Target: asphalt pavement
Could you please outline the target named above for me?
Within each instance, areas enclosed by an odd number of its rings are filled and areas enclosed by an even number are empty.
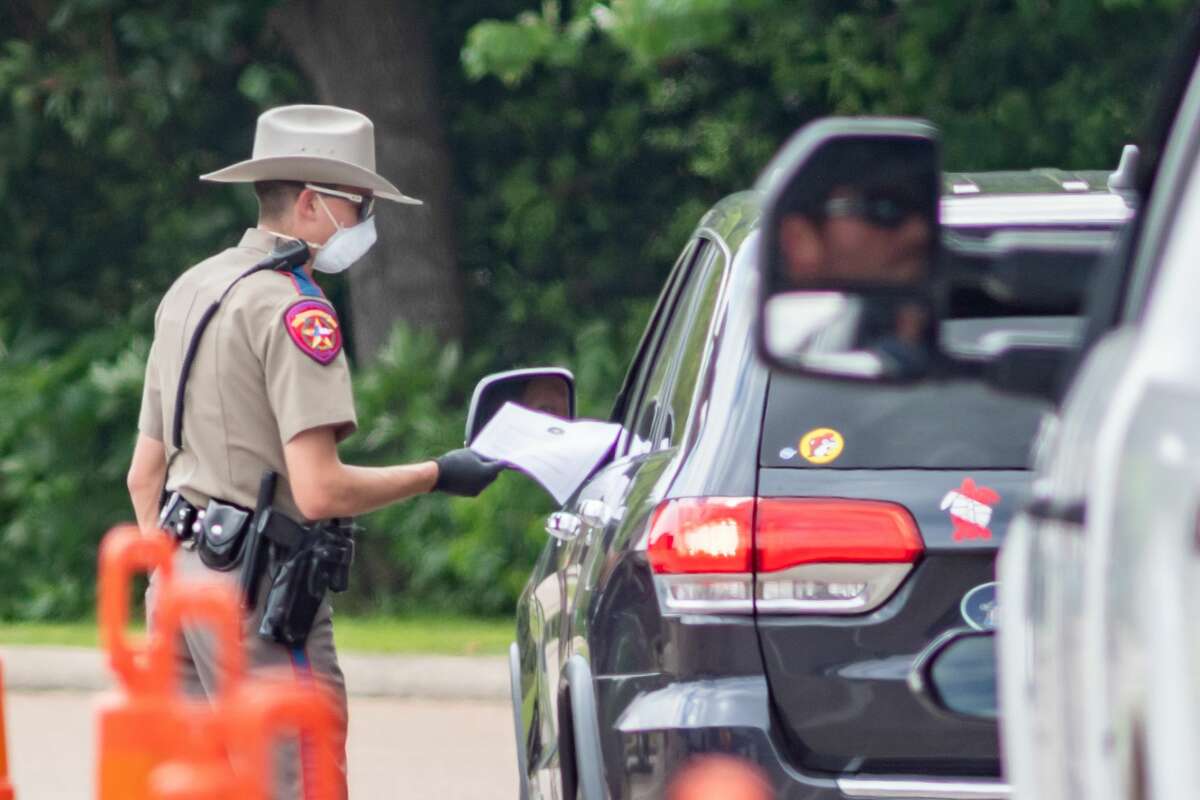
[[[481,798],[511,800],[517,796],[511,719],[507,705],[491,701],[454,701],[352,696],[348,759],[351,799],[378,800],[389,798],[437,798],[441,800],[477,800]],[[97,694],[81,692],[49,691],[45,692],[10,692],[6,698],[11,772],[17,800],[85,800],[94,796],[95,743],[92,714]]]
[[[341,663],[347,679],[351,717],[348,746],[351,798],[511,798],[516,796],[516,774],[506,658],[500,657],[412,656],[341,653]],[[0,662],[3,666],[10,767],[18,800],[76,800],[92,797],[95,762],[94,704],[98,696],[113,685],[102,653],[88,647],[0,646]]]
[[[380,655],[345,652],[339,654],[350,696],[508,702],[509,688],[507,660],[501,656]],[[0,646],[0,663],[3,667],[5,683],[11,691],[50,691],[63,690],[92,692],[110,688],[112,680],[102,653],[90,648],[50,646]]]

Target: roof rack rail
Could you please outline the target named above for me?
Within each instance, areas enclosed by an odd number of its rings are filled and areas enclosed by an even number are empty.
[[[1123,147],[1119,163],[1115,171],[1108,176],[1107,185],[1110,191],[1117,192],[1133,192],[1136,188],[1136,173],[1140,151],[1136,145],[1128,144]]]

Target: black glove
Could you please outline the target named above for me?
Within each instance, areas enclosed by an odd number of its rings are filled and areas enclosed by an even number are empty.
[[[467,448],[461,448],[447,453],[436,459],[439,473],[433,490],[453,495],[473,497],[479,494],[491,484],[505,467],[503,463],[497,460],[488,459]]]

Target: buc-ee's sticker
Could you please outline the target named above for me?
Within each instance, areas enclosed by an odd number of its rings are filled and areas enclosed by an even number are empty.
[[[798,450],[799,454],[810,463],[819,464],[831,463],[841,455],[845,444],[843,437],[839,432],[831,428],[815,428],[805,434],[799,439]]]
[[[999,493],[991,488],[977,485],[972,478],[965,478],[958,488],[947,493],[941,501],[940,508],[949,512],[953,526],[953,539],[957,541],[993,538],[989,527],[995,505],[1001,499]]]
[[[289,307],[284,316],[284,324],[293,342],[306,354],[321,364],[328,364],[337,356],[342,347],[342,339],[338,321],[328,306],[321,302],[310,300],[302,300]]]

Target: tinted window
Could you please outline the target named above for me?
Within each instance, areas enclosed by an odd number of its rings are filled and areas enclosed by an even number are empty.
[[[685,270],[676,281],[686,281],[673,298],[668,295],[674,291],[673,285],[664,290],[665,298],[661,317],[655,320],[658,329],[650,333],[651,343],[640,356],[644,359],[638,366],[636,397],[625,412],[622,422],[628,434],[627,452],[631,454],[645,453],[655,448],[656,427],[661,417],[660,411],[673,364],[685,331],[690,308],[694,305],[697,281],[693,280],[697,263],[704,263],[706,249],[702,244],[699,252],[692,258],[690,245],[675,268]]]
[[[1027,468],[1031,443],[1047,403],[995,392],[975,381],[925,383],[911,387],[894,387],[793,377],[776,373],[771,376],[759,463],[765,466],[804,468]],[[1024,326],[1018,321],[999,319],[957,321],[959,329],[981,340],[991,333]],[[815,438],[841,440],[828,446],[830,455],[840,446],[840,454],[827,458],[805,458],[814,445],[802,442],[820,428],[832,431],[815,434]],[[1078,321],[1070,318],[1043,318],[1047,321],[1062,319],[1046,327],[1078,328]]]
[[[710,337],[710,331],[724,273],[724,255],[717,247],[710,247],[701,265],[696,269],[695,290],[695,304],[680,348],[674,381],[666,396],[664,421],[661,426],[660,442],[665,446],[678,445],[689,421],[689,413]]]

